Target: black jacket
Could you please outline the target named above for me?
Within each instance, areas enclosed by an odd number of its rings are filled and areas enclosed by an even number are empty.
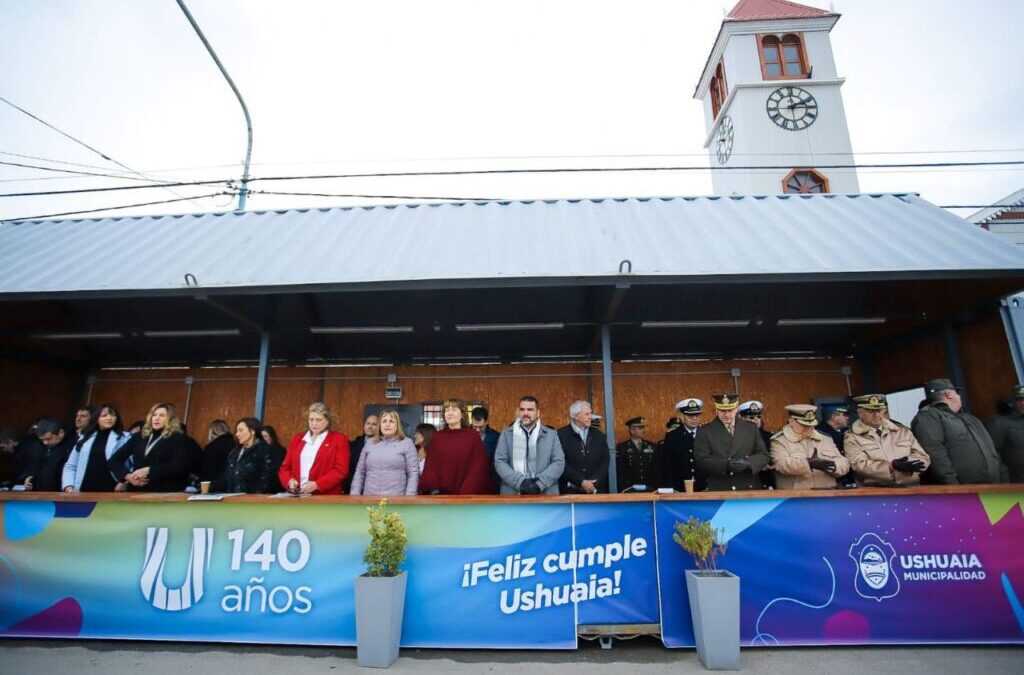
[[[922,408],[912,420],[912,432],[931,459],[931,464],[923,477],[928,483],[939,484],[997,483],[1008,481],[1007,469],[1000,457],[987,430],[977,418],[965,412],[954,413],[945,403],[935,403]]]
[[[141,488],[129,485],[128,490],[154,492],[179,492],[185,489],[193,460],[193,443],[181,432],[172,434],[168,438],[148,439],[139,434],[135,436],[112,456],[108,462],[109,469],[122,482],[127,472],[125,463],[130,456],[135,470],[150,466],[149,483]],[[154,440],[148,454],[146,453],[147,441]]]
[[[662,466],[660,487],[671,488],[678,492],[683,492],[685,488],[684,480],[695,479],[695,491],[701,491],[705,489],[706,483],[702,475],[698,472],[694,456],[694,437],[684,424],[668,433],[662,443],[662,453],[661,460]],[[699,438],[701,431],[699,427],[696,434]]]
[[[63,440],[55,446],[49,448],[45,448],[36,465],[33,482],[34,491],[61,492],[61,487],[63,467],[75,446],[76,434],[66,434]]]
[[[596,480],[595,486],[598,493],[608,493],[608,471],[610,454],[605,435],[598,429],[592,428],[588,431],[586,445],[570,424],[558,429],[557,434],[565,456],[565,467],[559,483],[559,493],[564,494],[578,494],[582,492],[580,486],[582,480]]]
[[[209,442],[203,449],[201,455],[200,468],[198,476],[200,481],[214,481],[223,477],[228,458],[237,443],[231,434],[223,434]]]
[[[645,485],[645,491],[653,491],[661,486],[662,480],[661,453],[663,449],[643,439],[639,450],[629,439],[616,446],[616,463],[617,485],[618,490],[622,492],[634,485]]]
[[[231,493],[267,493],[276,492],[276,471],[267,445],[258,441],[250,448],[243,451],[241,447],[234,448],[228,456],[222,476],[212,482],[212,491]]]

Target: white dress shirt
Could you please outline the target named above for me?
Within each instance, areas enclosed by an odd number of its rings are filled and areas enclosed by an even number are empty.
[[[311,431],[307,431],[303,439],[305,444],[300,455],[300,487],[305,485],[308,481],[309,477],[309,473],[315,461],[318,452],[327,434],[326,430],[314,438]]]

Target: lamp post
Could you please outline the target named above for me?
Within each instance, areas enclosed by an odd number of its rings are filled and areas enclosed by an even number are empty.
[[[239,194],[238,211],[244,211],[248,192],[249,170],[252,148],[252,125],[249,112],[242,96],[235,84],[216,54],[214,50],[186,6],[183,0],[175,0],[192,26],[236,96],[240,104],[245,117],[247,129],[247,147],[242,179]]]

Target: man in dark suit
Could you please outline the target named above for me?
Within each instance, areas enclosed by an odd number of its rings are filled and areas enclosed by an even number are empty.
[[[570,424],[558,429],[558,435],[565,457],[565,467],[559,485],[559,493],[564,494],[587,494],[608,493],[608,473],[610,454],[606,438],[601,429],[590,427],[593,414],[591,405],[588,401],[577,400],[572,403],[569,410]]]
[[[703,402],[699,398],[684,398],[676,404],[676,409],[681,419],[681,424],[668,432],[662,444],[662,466],[660,487],[671,488],[678,492],[683,492],[685,487],[684,480],[695,480],[695,490],[700,491],[707,487],[702,475],[698,475],[694,454],[694,444],[699,433]]]
[[[737,417],[738,397],[732,394],[718,394],[713,397],[717,419],[702,427],[695,444],[694,451],[697,468],[706,477],[708,489],[712,491],[727,490],[750,490],[763,488],[759,474],[771,461],[758,427]]]
[[[380,420],[378,414],[369,414],[364,421],[363,434],[355,438],[349,445],[349,471],[343,483],[343,488],[344,494],[350,494],[351,484],[354,477],[361,453],[366,443],[375,441],[379,435]]]

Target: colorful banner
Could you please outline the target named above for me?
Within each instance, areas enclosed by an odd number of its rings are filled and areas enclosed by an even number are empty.
[[[87,503],[0,501],[0,635],[350,645],[355,643],[354,578],[363,572],[362,553],[368,539],[366,506],[329,503],[266,503],[198,502],[150,503],[137,501]],[[410,535],[405,568],[409,573],[402,641],[403,647],[574,648],[578,615],[593,623],[658,622],[652,504],[594,504],[579,508],[570,503],[396,505]]]
[[[638,624],[657,624],[660,620],[657,585],[657,558],[654,539],[653,502],[599,503],[577,502],[574,509],[574,527],[580,580],[589,582],[595,577],[606,577],[610,571],[613,583],[613,593],[579,605],[578,625]]]
[[[1024,643],[1024,519],[1020,507],[1024,493],[976,495],[894,495],[885,497],[761,499],[718,501],[663,501],[656,504],[663,642],[672,648],[695,645],[683,571],[695,568],[692,559],[671,539],[675,524],[695,515],[725,530],[729,548],[718,564],[741,578],[741,639],[743,646],[946,643]]]

